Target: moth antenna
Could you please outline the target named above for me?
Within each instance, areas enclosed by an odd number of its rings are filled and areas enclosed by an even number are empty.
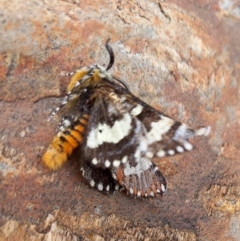
[[[113,80],[114,79],[123,85],[127,91],[131,93],[130,89],[127,83],[124,81],[115,76],[113,76]]]
[[[106,43],[106,47],[109,53],[110,57],[110,61],[106,69],[107,70],[108,70],[113,66],[115,58],[113,50],[109,44],[110,38],[109,38]],[[122,80],[118,78],[115,76],[113,76],[114,79],[119,82],[130,92],[129,86]]]
[[[109,44],[110,38],[109,38],[106,43],[106,47],[108,51],[110,56],[110,60],[108,65],[106,69],[107,70],[108,70],[113,66],[115,57],[114,58],[114,53],[110,45]]]

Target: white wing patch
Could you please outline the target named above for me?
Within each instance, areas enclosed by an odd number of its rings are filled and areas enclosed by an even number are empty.
[[[161,150],[157,152],[157,156],[160,157],[164,157],[166,153],[164,150]]]
[[[129,162],[128,164],[127,162],[125,166],[124,167],[124,175],[127,176],[134,175],[138,175],[140,179],[141,174],[145,171],[149,169],[150,166],[152,166],[152,162],[146,158],[140,158],[136,166],[134,167],[130,166]]]
[[[155,142],[163,140],[162,139],[162,135],[167,133],[168,131],[172,126],[175,122],[173,119],[166,117],[162,115],[160,120],[156,122],[152,122],[151,125],[152,129],[146,134],[147,140],[148,138],[148,143],[149,145]]]
[[[100,124],[95,128],[91,130],[88,136],[87,142],[87,146],[90,148],[96,148],[103,144],[104,142],[108,143],[112,143],[116,144],[117,143],[129,134],[131,130],[131,121],[132,121],[131,117],[128,113],[124,113],[122,120],[115,121],[114,125],[111,127],[105,123],[104,124]]]
[[[143,106],[139,104],[137,106],[131,110],[131,114],[134,116],[135,116],[139,115],[142,111],[143,110]]]

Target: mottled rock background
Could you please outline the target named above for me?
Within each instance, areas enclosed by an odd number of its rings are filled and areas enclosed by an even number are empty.
[[[240,74],[240,3],[236,0],[207,0],[201,1],[173,0],[168,1],[116,0],[92,0],[39,1],[1,0],[0,21],[0,106],[1,114],[0,133],[0,240],[171,240],[240,240],[240,92],[239,88]],[[211,124],[212,130],[210,137],[194,139],[196,149],[192,152],[174,157],[155,160],[168,181],[168,191],[165,196],[152,199],[138,200],[119,192],[114,195],[104,195],[88,187],[81,178],[77,160],[73,159],[57,172],[48,171],[41,163],[41,155],[54,136],[58,121],[46,122],[51,110],[59,105],[69,79],[66,75],[80,67],[97,62],[106,66],[109,57],[104,45],[109,37],[116,56],[116,62],[111,72],[128,82],[134,94],[153,106],[178,120],[183,121],[193,127]]]

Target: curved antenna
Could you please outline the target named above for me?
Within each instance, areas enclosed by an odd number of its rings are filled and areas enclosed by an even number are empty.
[[[127,83],[124,81],[120,79],[115,76],[113,76],[113,80],[114,79],[123,85],[127,91],[131,93],[130,89]]]
[[[108,65],[106,69],[106,71],[110,69],[113,66],[115,58],[114,53],[110,45],[109,44],[110,38],[109,38],[106,43],[106,47],[108,51],[110,56],[110,60]],[[127,84],[128,83],[124,83],[126,82],[120,79],[115,76],[113,76],[113,80],[114,79],[123,85],[127,91],[131,93],[129,88]]]
[[[114,53],[110,45],[109,44],[110,38],[109,38],[106,43],[106,47],[108,51],[110,56],[110,60],[108,65],[106,69],[107,70],[108,70],[113,66],[114,62]]]

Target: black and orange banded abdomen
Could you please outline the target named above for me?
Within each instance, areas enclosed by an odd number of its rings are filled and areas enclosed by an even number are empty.
[[[68,126],[70,127],[65,127],[64,131],[59,131],[49,146],[46,152],[43,154],[42,159],[45,166],[52,170],[55,170],[61,167],[67,160],[72,153],[75,148],[76,148],[82,143],[89,117],[87,113],[80,118],[78,122],[73,125]]]

